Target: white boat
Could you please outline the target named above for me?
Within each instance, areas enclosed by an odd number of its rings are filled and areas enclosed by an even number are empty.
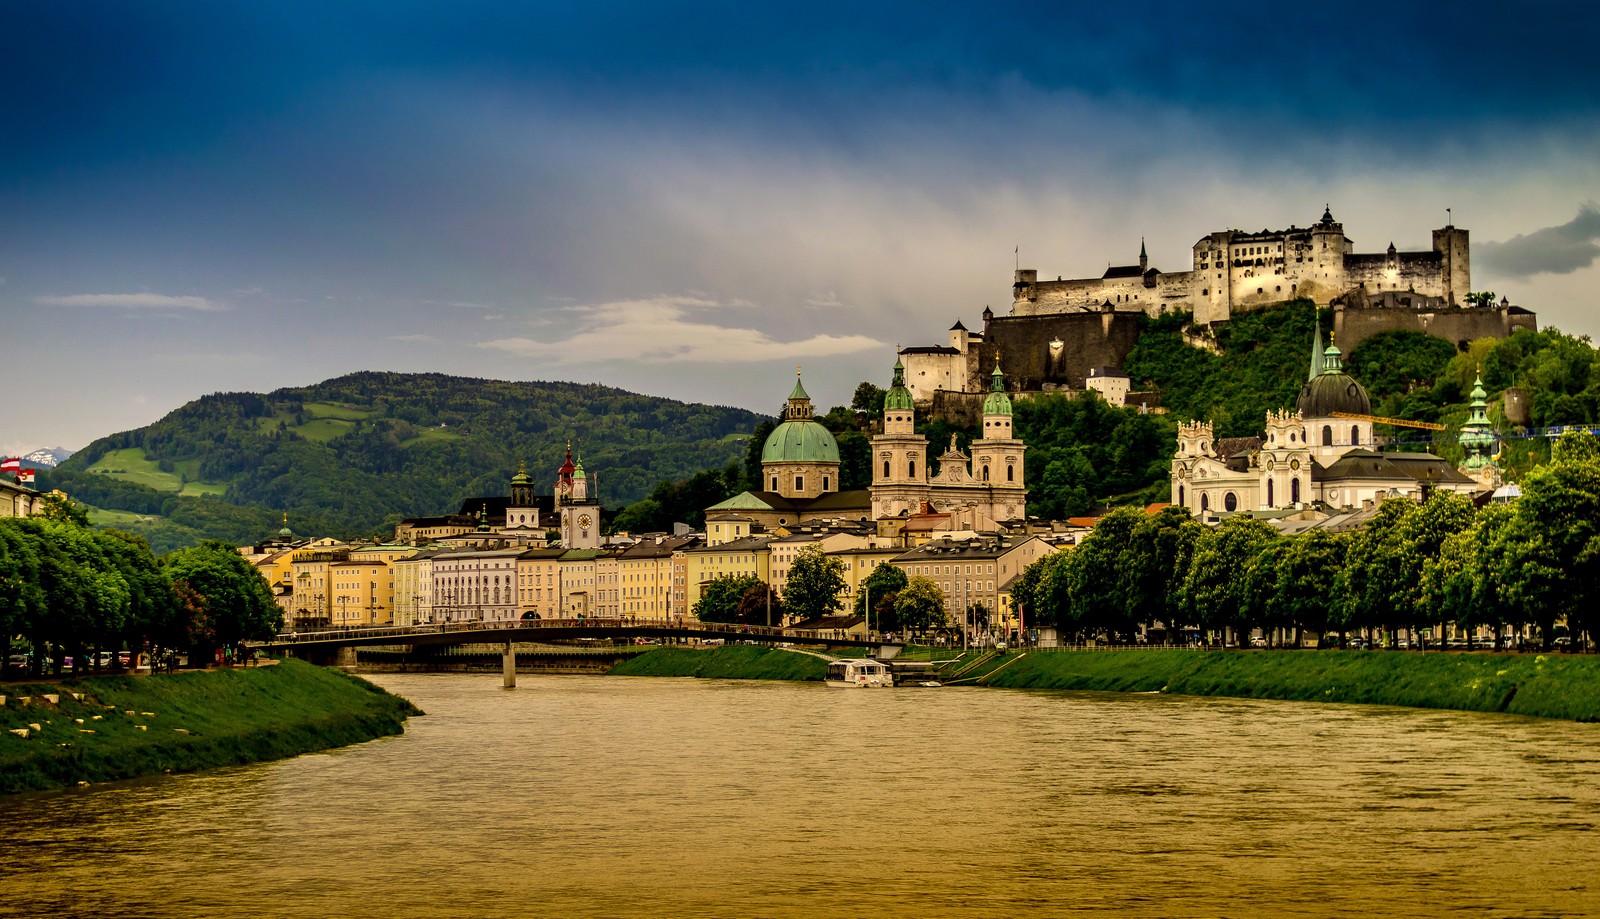
[[[839,688],[858,688],[891,687],[893,683],[891,672],[886,664],[870,659],[844,659],[829,663],[825,681],[826,685]]]

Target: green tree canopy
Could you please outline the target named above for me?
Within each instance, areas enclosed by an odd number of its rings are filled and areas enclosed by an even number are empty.
[[[843,576],[844,566],[840,560],[826,556],[820,546],[811,545],[798,552],[790,568],[783,592],[786,605],[792,615],[801,621],[833,614],[841,605],[843,592],[847,585]]]

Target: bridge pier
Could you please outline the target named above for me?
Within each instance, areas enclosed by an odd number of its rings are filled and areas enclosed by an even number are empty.
[[[504,689],[516,689],[516,658],[512,643],[508,641],[504,644],[503,659],[503,680],[502,684]]]

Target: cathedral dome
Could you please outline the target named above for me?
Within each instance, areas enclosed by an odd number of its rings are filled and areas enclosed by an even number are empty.
[[[1328,417],[1337,412],[1366,415],[1371,413],[1370,399],[1365,389],[1351,377],[1341,371],[1331,371],[1322,373],[1304,384],[1298,399],[1297,408],[1305,418]]]
[[[772,463],[827,463],[838,464],[840,460],[837,444],[832,434],[820,423],[808,420],[790,420],[778,425],[769,436],[764,444],[761,462],[765,464]]]

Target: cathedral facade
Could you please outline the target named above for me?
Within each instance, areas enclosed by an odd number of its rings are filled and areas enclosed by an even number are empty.
[[[939,473],[930,476],[927,437],[916,433],[914,399],[906,385],[904,364],[897,359],[892,386],[885,395],[882,433],[870,439],[873,476],[871,490],[872,517],[882,519],[931,511],[951,514],[962,524],[977,530],[996,530],[999,523],[1026,519],[1025,444],[1014,436],[1011,401],[1005,390],[1005,377],[997,365],[991,375],[990,390],[983,403],[981,436],[970,444],[970,455],[959,450],[954,438],[939,459]]]
[[[1310,371],[1293,411],[1269,411],[1263,436],[1217,439],[1209,421],[1180,424],[1170,478],[1172,503],[1203,517],[1224,513],[1288,508],[1319,504],[1331,509],[1354,508],[1397,495],[1422,500],[1435,490],[1472,493],[1482,486],[1431,453],[1379,452],[1373,429],[1370,399],[1365,389],[1342,368],[1340,350],[1332,344],[1322,350],[1319,333],[1313,345]]]

